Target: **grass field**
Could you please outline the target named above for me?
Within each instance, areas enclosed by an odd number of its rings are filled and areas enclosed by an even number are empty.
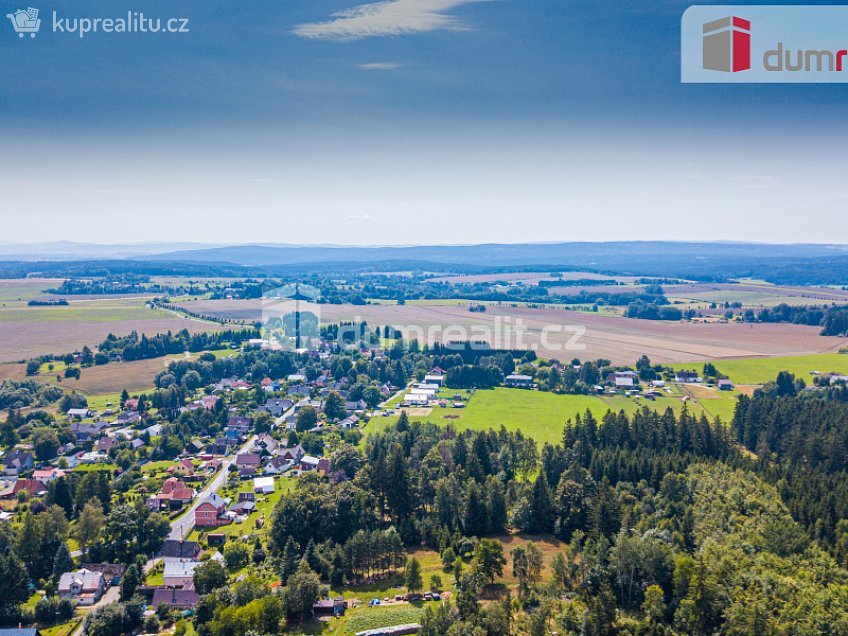
[[[605,396],[561,395],[520,389],[498,388],[491,390],[480,390],[475,392],[464,409],[446,408],[433,408],[428,415],[410,417],[414,420],[429,421],[443,425],[452,424],[459,429],[469,428],[476,430],[496,429],[503,425],[509,430],[520,430],[540,442],[557,443],[561,438],[563,427],[568,420],[589,410],[599,419],[609,410],[632,413],[643,406],[661,411],[669,407],[678,412],[685,404],[676,396],[660,397],[654,402],[618,396]],[[366,432],[374,432],[395,421],[397,416],[373,418],[366,427]],[[698,415],[703,411],[700,404],[689,404],[689,411]]]
[[[808,384],[812,383],[811,371],[848,373],[848,355],[844,354],[833,353],[799,356],[793,356],[750,358],[726,360],[718,360],[713,362],[718,371],[728,376],[735,384],[744,385],[751,385],[762,384],[774,380],[780,371],[788,371],[805,380]],[[692,369],[700,372],[703,366],[703,362],[695,362],[688,364],[679,364],[669,365],[676,369]]]

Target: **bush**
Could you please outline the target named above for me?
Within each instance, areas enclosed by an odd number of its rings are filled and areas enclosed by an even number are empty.
[[[226,545],[223,552],[225,561],[228,569],[235,570],[241,569],[248,564],[250,557],[250,551],[247,545],[241,542],[231,542]]]

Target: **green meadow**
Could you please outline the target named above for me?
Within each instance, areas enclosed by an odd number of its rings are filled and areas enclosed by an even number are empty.
[[[836,353],[798,356],[746,358],[713,361],[714,365],[718,371],[728,376],[735,384],[744,385],[758,385],[774,380],[780,371],[787,371],[811,384],[813,376],[810,372],[817,371],[823,373],[833,372],[848,373],[848,355]],[[701,371],[703,367],[703,362],[669,365],[676,370],[683,370],[687,369]]]
[[[410,415],[410,419],[416,421],[429,421],[443,425],[452,424],[459,429],[467,428],[481,430],[503,426],[509,430],[520,430],[542,443],[548,442],[557,443],[561,438],[563,428],[567,421],[589,410],[599,419],[608,411],[632,413],[643,406],[662,411],[669,407],[678,413],[685,405],[678,395],[661,397],[655,401],[639,400],[622,396],[566,395],[519,389],[498,388],[489,390],[478,390],[470,398],[465,408],[433,408],[426,416]],[[366,427],[366,433],[378,431],[397,420],[397,416],[379,417],[373,418]],[[689,411],[698,415],[704,411],[700,404],[689,403]],[[455,391],[465,396],[464,391]]]

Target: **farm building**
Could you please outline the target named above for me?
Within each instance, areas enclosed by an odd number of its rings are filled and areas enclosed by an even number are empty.
[[[520,374],[512,374],[507,376],[504,381],[505,385],[514,388],[531,388],[533,384],[533,380],[532,376]]]
[[[273,477],[255,477],[253,487],[255,493],[268,494],[275,492],[275,486]]]
[[[696,383],[701,382],[701,379],[697,372],[691,371],[677,371],[675,374],[675,382],[680,383]]]

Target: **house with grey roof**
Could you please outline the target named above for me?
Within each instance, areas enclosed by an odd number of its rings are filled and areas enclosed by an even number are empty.
[[[58,594],[62,598],[76,601],[83,606],[92,605],[100,599],[105,589],[105,581],[103,573],[83,568],[74,572],[65,572],[60,578],[58,588]]]

